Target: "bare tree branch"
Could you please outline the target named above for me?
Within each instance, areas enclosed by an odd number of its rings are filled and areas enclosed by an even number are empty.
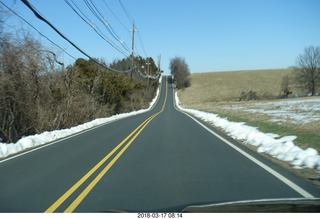
[[[310,46],[305,48],[304,53],[299,55],[296,61],[296,66],[294,67],[296,74],[296,80],[298,84],[302,90],[306,90],[308,92],[313,96],[316,94],[316,91],[320,84],[320,47],[318,47]]]

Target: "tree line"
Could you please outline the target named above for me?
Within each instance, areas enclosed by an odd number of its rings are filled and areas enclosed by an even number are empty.
[[[81,58],[77,59],[74,63],[64,67],[64,63],[59,61],[59,55],[47,49],[38,41],[29,34],[20,34],[7,33],[1,29],[0,34],[0,141],[7,143],[15,142],[24,136],[36,134],[46,131],[68,128],[99,118],[148,107],[158,86],[158,80],[146,80],[136,74],[133,78],[128,74],[117,74],[109,71],[92,61]],[[112,67],[126,68],[124,64],[132,60],[128,59],[113,62]],[[149,60],[139,57],[140,61],[145,63]],[[154,61],[150,68],[156,70]]]

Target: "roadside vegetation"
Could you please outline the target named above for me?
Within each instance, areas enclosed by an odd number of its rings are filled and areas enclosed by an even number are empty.
[[[191,86],[190,75],[190,70],[184,58],[180,57],[175,57],[170,60],[170,66],[171,74],[173,77],[174,82],[177,88],[177,89],[181,89],[186,88]]]
[[[47,48],[39,41],[25,31],[7,32],[0,26],[0,134],[0,142],[7,143],[15,142],[24,136],[32,135],[53,130],[68,128],[96,119],[148,107],[150,102],[154,96],[158,85],[158,80],[145,78],[135,72],[131,74],[120,74],[111,72],[97,64],[92,60],[77,58],[74,63],[67,66],[61,61],[58,53]],[[126,70],[130,58],[113,61],[112,67]],[[158,70],[151,57],[149,58],[150,70],[155,74]],[[145,63],[148,61],[140,57],[135,57],[135,63]]]

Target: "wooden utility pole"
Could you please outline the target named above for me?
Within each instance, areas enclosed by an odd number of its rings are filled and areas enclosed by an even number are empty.
[[[161,62],[161,53],[158,57],[158,72],[161,73],[161,66],[160,68]]]
[[[147,59],[146,66],[147,64],[147,73],[149,76],[150,70],[150,66],[151,64],[149,60],[149,56]]]
[[[131,32],[132,30],[132,45],[131,58],[132,64],[131,79],[132,79],[133,72],[134,66],[134,33],[138,30],[136,29],[135,28],[134,21],[132,22],[133,26]]]

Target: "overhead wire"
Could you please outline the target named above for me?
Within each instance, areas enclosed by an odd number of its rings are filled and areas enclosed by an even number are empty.
[[[128,57],[125,51],[122,50],[117,46],[104,34],[103,33],[94,23],[94,22],[89,19],[82,11],[73,1],[74,0],[70,0],[73,3],[76,8],[76,10],[73,6],[68,0],[65,0],[66,3],[79,17],[95,31],[100,37],[114,48],[124,55],[126,57]]]
[[[107,1],[103,0],[103,2],[109,10],[111,13],[116,19],[123,28],[129,32],[128,30],[130,29],[126,27],[123,23],[117,16],[106,2]]]
[[[112,27],[108,20],[104,17],[94,3],[90,0],[83,0],[85,4],[86,4],[89,9],[93,14],[104,26],[113,38],[120,43],[123,48],[129,52],[130,52],[130,50],[123,40],[121,39]]]
[[[118,0],[121,7],[128,19],[133,26],[134,27],[136,27],[135,24],[134,20],[128,11],[125,7],[121,0]],[[135,31],[134,28],[132,31],[136,32]]]
[[[129,13],[123,4],[121,0],[118,0],[121,6],[121,7],[129,20],[131,23],[132,25],[134,22],[134,20]]]
[[[120,5],[122,9],[126,15],[131,24],[135,27],[136,27],[134,21],[134,20],[124,5],[121,0],[118,0]],[[136,71],[141,77],[146,78],[150,78],[154,79],[159,77],[162,74],[159,72],[157,72],[155,76],[147,74],[145,74],[141,73],[138,69],[138,71]],[[146,58],[148,57],[144,46],[140,32],[139,30],[138,33],[138,38],[141,45],[143,51]]]
[[[44,22],[48,25],[59,35],[68,42],[75,48],[84,55],[97,64],[102,67],[108,70],[118,73],[128,73],[132,71],[134,69],[130,69],[126,71],[120,71],[110,68],[107,66],[99,62],[93,58],[88,54],[81,49],[76,45],[62,33],[53,25],[40,14],[41,13],[37,11],[37,9],[32,6],[28,1],[29,0],[21,0],[21,2],[25,4],[34,14],[38,19]]]
[[[140,70],[136,71],[137,69],[136,67],[132,66],[132,68],[128,70],[124,71],[120,71],[109,67],[99,62],[84,51],[69,39],[62,33],[52,24],[46,19],[44,17],[41,13],[28,2],[28,0],[21,0],[21,2],[25,4],[34,14],[38,19],[44,22],[48,25],[58,34],[80,52],[88,58],[97,64],[106,69],[116,73],[130,73],[134,72],[138,73],[141,77],[154,79],[158,78],[161,74],[158,72],[154,75],[144,74],[139,71]],[[67,52],[57,44],[55,43],[39,31],[27,21],[17,14],[18,13],[12,12],[22,19],[42,36],[55,45],[67,54],[74,59],[76,59],[76,58]],[[87,16],[83,13],[84,18],[78,13],[77,13],[85,22],[91,26],[93,25],[88,22],[94,23],[92,22],[91,22]],[[139,38],[140,43],[143,47],[144,52],[146,56],[146,54],[142,41],[141,36],[141,34]],[[12,11],[12,10],[1,1],[2,4]],[[123,5],[121,1],[119,1],[122,5]],[[129,17],[129,13],[127,12],[127,13]],[[68,0],[66,0],[67,3]],[[80,8],[79,11],[81,11]],[[71,1],[74,3],[72,0]],[[74,8],[73,9],[76,11]]]
[[[57,47],[65,53],[70,57],[74,59],[75,60],[77,59],[72,55],[69,53],[64,49],[54,42],[52,40],[42,33],[35,27],[29,22],[13,10],[1,1],[0,2],[1,4],[9,10],[15,15],[25,22],[27,24],[39,34],[46,39],[51,43]]]
[[[144,53],[145,57],[149,57],[148,56],[145,49],[141,36],[140,31],[138,31],[138,38],[141,46]]]

